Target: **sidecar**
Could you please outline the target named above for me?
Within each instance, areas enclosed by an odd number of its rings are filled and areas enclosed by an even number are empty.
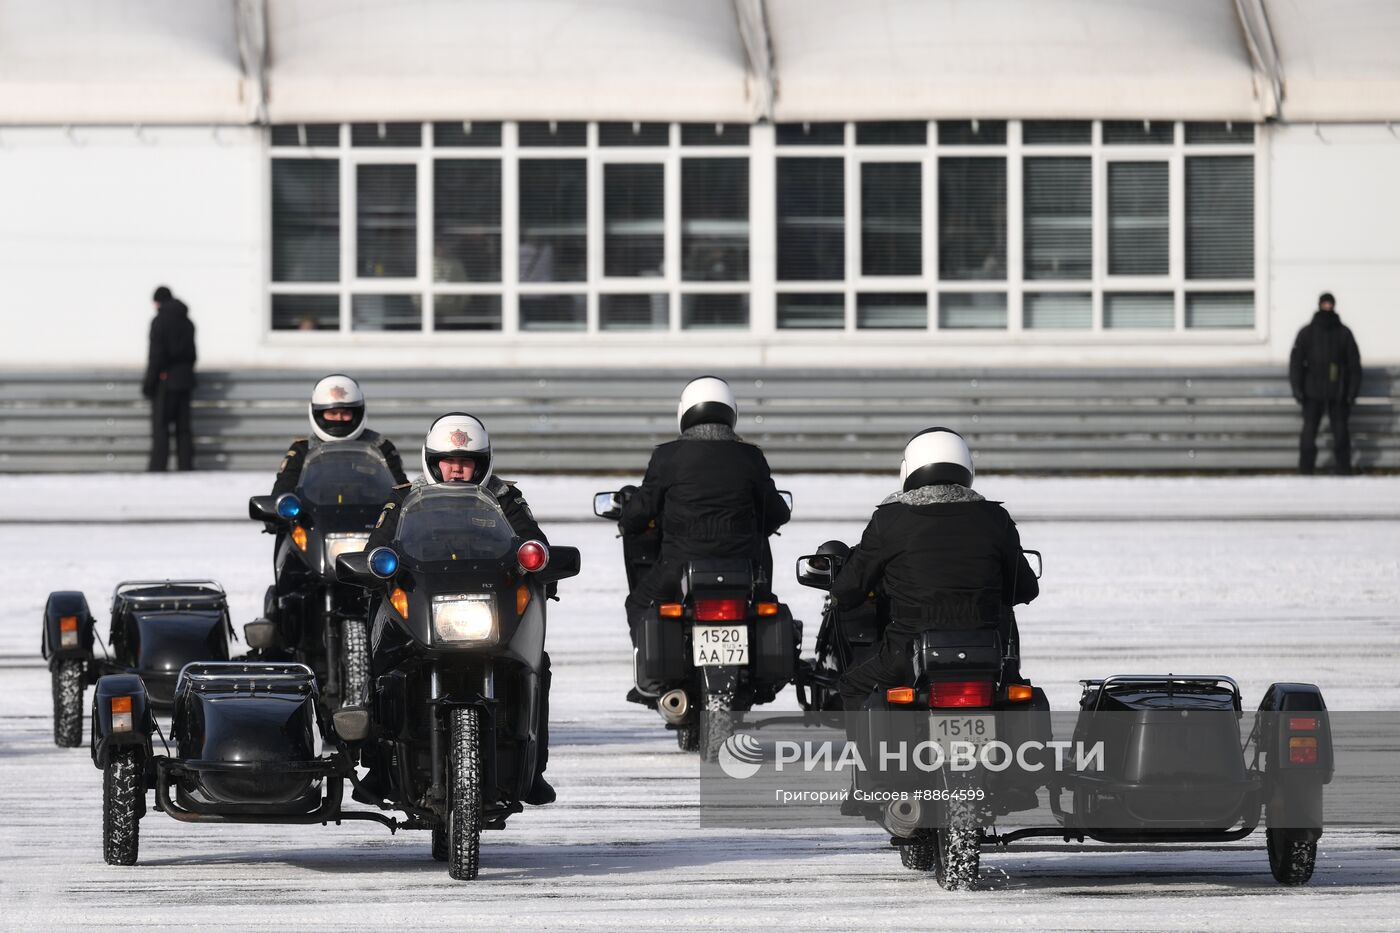
[[[1075,749],[1088,750],[1090,766],[1077,764],[1051,785],[1050,805],[1059,827],[1020,829],[995,837],[1002,846],[1028,836],[1052,836],[1131,844],[1228,842],[1249,836],[1264,822],[1271,872],[1281,885],[1302,885],[1311,878],[1323,824],[1323,788],[1334,776],[1330,725],[1321,691],[1313,684],[1275,683],[1268,688],[1256,713],[1245,714],[1239,686],[1228,676],[1116,675],[1082,682],[1083,691],[1072,737]]]
[[[322,823],[350,819],[370,819],[393,825],[378,814],[341,812],[344,779],[354,771],[324,714],[313,670],[299,663],[196,662],[183,666],[173,693],[172,731],[173,750],[157,755],[152,740],[155,728],[150,699],[141,678],[128,674],[103,676],[98,682],[92,708],[94,765],[104,772],[104,853],[108,864],[135,864],[138,854],[139,822],[145,811],[147,790],[155,790],[155,808],[182,822]]]
[[[86,686],[111,673],[132,673],[141,677],[151,703],[162,710],[172,707],[179,671],[190,661],[228,660],[233,635],[226,595],[221,585],[211,580],[170,580],[162,581],[126,581],[117,585],[112,597],[109,635],[98,656],[94,651],[96,621],[82,591],[56,591],[49,595],[44,614],[41,650],[50,667],[53,684],[55,740],[60,747],[76,747],[82,743],[82,699]]]

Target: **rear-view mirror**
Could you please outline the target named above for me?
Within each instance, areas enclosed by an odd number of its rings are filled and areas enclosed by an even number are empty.
[[[596,516],[601,518],[615,521],[620,519],[623,505],[620,493],[615,491],[594,493],[593,502],[593,509]]]
[[[275,496],[251,496],[248,503],[249,515],[250,519],[266,522],[278,522],[283,521],[277,512]]]
[[[1043,559],[1041,553],[1036,550],[1023,550],[1022,553],[1032,570],[1034,575],[1037,580],[1041,578],[1043,570]]]
[[[791,512],[794,506],[794,497],[791,491],[784,490],[777,490],[778,494],[783,500],[790,512]]]
[[[547,565],[533,576],[545,583],[556,582],[560,580],[575,576],[580,572],[581,558],[580,552],[576,547],[558,546],[551,546],[549,550],[549,559]]]
[[[797,558],[796,571],[797,582],[801,585],[824,590],[829,590],[835,575],[836,567],[833,558],[828,555],[808,555]]]

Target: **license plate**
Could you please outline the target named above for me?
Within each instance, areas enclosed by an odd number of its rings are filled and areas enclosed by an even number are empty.
[[[931,740],[942,747],[945,756],[955,749],[955,743],[971,743],[974,748],[978,748],[996,740],[996,716],[992,714],[934,714],[931,718]]]
[[[692,631],[693,660],[694,666],[717,666],[746,665],[748,661],[748,625],[731,626],[711,625],[694,625]]]

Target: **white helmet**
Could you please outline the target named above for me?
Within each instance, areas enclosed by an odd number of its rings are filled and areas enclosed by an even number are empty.
[[[929,485],[954,484],[972,488],[975,474],[971,453],[965,441],[957,432],[941,427],[931,427],[917,434],[906,444],[900,474],[903,492]]]
[[[477,485],[485,484],[492,470],[492,450],[488,431],[479,419],[466,413],[454,412],[442,416],[434,421],[427,434],[422,450],[422,465],[424,481],[430,484],[442,483],[439,462],[448,457],[471,458],[477,466],[471,483]]]
[[[738,412],[735,397],[728,383],[718,377],[704,376],[692,380],[683,390],[678,407],[678,427],[681,432],[697,424],[712,423],[724,424],[732,428],[736,424]]]
[[[356,439],[365,429],[365,400],[361,388],[353,378],[342,374],[332,374],[321,379],[314,387],[308,409],[308,415],[312,430],[319,439],[326,442]],[[333,409],[346,409],[352,412],[351,421],[329,421],[324,418],[324,412]]]

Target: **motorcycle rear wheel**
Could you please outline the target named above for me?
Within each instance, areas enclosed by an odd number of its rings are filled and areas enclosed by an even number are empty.
[[[363,619],[343,619],[341,625],[340,662],[340,706],[363,706],[367,704],[369,683],[369,657],[366,625]]]
[[[966,801],[951,801],[948,805],[948,826],[938,829],[933,847],[935,859],[934,871],[938,884],[946,890],[967,890],[975,886],[979,875],[980,861],[981,830],[975,805]]]

